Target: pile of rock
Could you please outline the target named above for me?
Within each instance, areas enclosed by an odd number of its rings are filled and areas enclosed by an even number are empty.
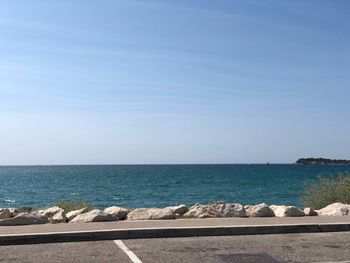
[[[49,222],[47,217],[37,212],[33,212],[31,207],[24,207],[19,209],[13,208],[6,208],[0,209],[0,226],[22,225],[37,224],[44,224]]]
[[[306,208],[302,211],[294,206],[278,205],[268,205],[264,203],[256,205],[247,205],[243,206],[239,203],[235,203],[215,202],[217,203],[205,205],[201,204],[196,204],[189,208],[184,204],[162,208],[138,208],[131,211],[125,208],[115,206],[109,207],[103,210],[95,209],[90,211],[86,208],[84,208],[66,213],[61,207],[55,206],[42,210],[34,211],[29,207],[25,207],[17,209],[13,208],[6,208],[0,209],[0,226],[37,224],[54,223],[72,223],[95,222],[101,222],[123,220],[157,220],[183,218],[224,218],[237,217],[241,218],[248,217],[282,217],[321,216],[346,216],[350,215],[350,204],[334,203],[322,209],[315,211],[310,208]]]
[[[173,219],[181,217],[188,211],[188,207],[186,205],[180,204],[182,205],[175,206],[171,206],[163,208],[138,208],[133,210],[129,213],[127,214],[126,219],[129,220],[158,220],[169,219]]]
[[[234,217],[246,217],[246,213],[245,209],[242,205],[237,203],[232,203],[219,202],[212,204],[208,205],[196,204],[190,208],[188,212],[183,215],[184,218],[211,218]]]
[[[274,211],[266,204],[264,203],[256,205],[247,205],[244,207],[246,212],[246,215],[250,217],[274,217],[275,215]]]
[[[350,206],[349,204],[335,203],[334,203],[327,206],[326,207],[316,211],[319,214],[317,215],[326,216],[346,216],[350,215]]]

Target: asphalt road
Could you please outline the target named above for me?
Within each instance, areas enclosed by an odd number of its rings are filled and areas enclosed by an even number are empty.
[[[342,262],[350,260],[350,232],[339,232],[333,233],[293,234],[240,236],[210,237],[178,238],[151,239],[123,240],[123,244],[144,263],[171,262],[196,262],[201,263],[205,262],[216,263],[239,262],[243,263],[266,262],[270,263],[277,262]],[[0,262],[95,262],[133,262],[127,254],[114,241],[98,241],[94,242],[60,243],[32,245],[0,246]]]
[[[264,217],[238,218],[234,217],[230,218],[218,218],[196,219],[157,220],[139,220],[131,221],[127,220],[110,222],[92,222],[88,223],[48,224],[13,226],[0,226],[0,235],[13,234],[38,233],[56,232],[79,231],[104,230],[113,229],[133,229],[137,228],[186,227],[202,227],[239,226],[284,225],[322,224],[349,224],[349,217],[345,216],[320,216],[310,217],[307,216],[303,217]]]
[[[126,240],[125,243],[144,263],[149,262],[221,262],[274,262],[273,258],[278,262],[324,262],[345,261],[350,260],[350,232],[340,232],[336,233],[295,234],[265,235],[261,235],[221,237],[182,238],[162,239],[134,240]]]

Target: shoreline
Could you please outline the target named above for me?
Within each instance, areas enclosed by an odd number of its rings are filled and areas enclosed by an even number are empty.
[[[15,208],[4,208],[0,209],[0,226],[9,226],[53,223],[52,224],[80,223],[99,222],[122,221],[163,220],[177,220],[215,218],[239,218],[243,219],[250,218],[254,218],[311,217],[334,216],[350,216],[350,204],[334,203],[318,210],[314,210],[308,207],[301,210],[294,206],[280,205],[268,205],[264,203],[253,205],[242,205],[238,203],[233,203],[217,202],[205,205],[201,204],[196,204],[190,207],[183,204],[161,208],[139,208],[131,209],[115,206],[108,207],[103,210],[95,209],[92,207],[83,206],[78,209],[71,207],[66,209],[56,206],[34,211],[31,207]]]

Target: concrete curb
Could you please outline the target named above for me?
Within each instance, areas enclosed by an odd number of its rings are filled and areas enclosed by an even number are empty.
[[[32,244],[47,243],[70,242],[106,240],[127,239],[158,238],[183,237],[210,236],[250,235],[271,234],[302,233],[337,232],[342,231],[350,231],[350,223],[342,223],[334,224],[329,223],[325,224],[299,224],[251,225],[247,226],[193,227],[177,227],[155,228],[114,229],[104,230],[80,231],[60,232],[38,233],[0,235],[0,245],[13,245]]]

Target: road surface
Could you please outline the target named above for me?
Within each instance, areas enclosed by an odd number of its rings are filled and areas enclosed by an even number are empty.
[[[126,263],[130,262],[137,263],[141,262],[145,263],[176,262],[183,263],[187,262],[200,263],[208,262],[210,263],[247,262],[251,263],[293,262],[350,262],[350,232],[337,232],[331,233],[286,234],[213,237],[167,238],[141,239],[116,241],[98,241],[67,243],[59,243],[28,245],[0,246],[0,262],[34,262],[38,263],[49,262],[117,262]]]

